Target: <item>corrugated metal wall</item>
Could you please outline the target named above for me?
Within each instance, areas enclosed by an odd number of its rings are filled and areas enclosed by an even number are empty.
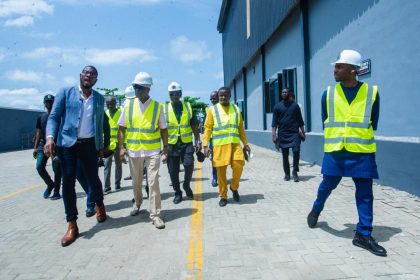
[[[264,42],[268,39],[294,6],[300,2],[297,0],[272,0],[256,1],[250,0],[250,10],[251,36],[247,40],[246,21],[246,0],[232,0],[225,25],[222,33],[224,62],[224,72],[225,84],[230,84],[235,77],[241,70],[241,69],[248,61],[259,49]]]
[[[0,108],[0,124],[1,128],[0,147],[0,152],[4,152],[11,151],[33,148],[33,143],[32,141],[35,134],[36,128],[36,123],[37,117],[43,112],[8,108]]]

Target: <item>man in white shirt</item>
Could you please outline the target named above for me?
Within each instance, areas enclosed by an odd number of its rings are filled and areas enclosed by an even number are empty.
[[[163,113],[163,108],[161,104],[151,99],[149,96],[150,89],[153,83],[152,78],[147,72],[139,72],[135,77],[132,83],[135,93],[135,97],[126,99],[118,122],[119,126],[118,140],[121,147],[120,154],[121,160],[127,153],[130,161],[130,172],[132,176],[134,197],[135,201],[130,215],[133,216],[137,215],[143,200],[142,190],[141,190],[143,178],[143,169],[146,164],[148,177],[147,175],[149,189],[149,211],[151,219],[156,228],[163,229],[166,225],[160,217],[161,205],[161,201],[159,183],[159,171],[161,155],[166,159],[168,154],[168,133]],[[126,137],[126,148],[122,146]],[[161,152],[161,140],[163,143],[163,149]]]

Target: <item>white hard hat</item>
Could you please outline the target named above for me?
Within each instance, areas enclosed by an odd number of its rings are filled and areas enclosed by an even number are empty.
[[[132,83],[134,86],[134,84],[139,85],[150,88],[153,83],[153,82],[152,78],[150,74],[146,72],[139,72],[135,77]]]
[[[338,63],[354,65],[355,66],[360,67],[362,62],[361,54],[359,52],[352,50],[343,50],[340,54],[337,61],[331,64],[333,65],[338,64]]]
[[[133,97],[135,95],[133,86],[131,85],[127,87],[126,86],[125,93],[124,91],[126,97],[131,98],[129,97]]]
[[[171,82],[168,87],[168,91],[170,92],[177,91],[182,91],[182,88],[180,84],[176,82]]]

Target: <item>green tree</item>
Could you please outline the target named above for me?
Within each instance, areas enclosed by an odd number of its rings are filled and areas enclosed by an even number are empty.
[[[200,97],[192,97],[187,96],[183,97],[183,99],[184,102],[189,102],[191,105],[193,111],[196,116],[201,112],[205,114],[208,104],[207,104],[204,102],[199,101]]]
[[[115,97],[117,101],[117,105],[120,106],[121,106],[122,102],[125,98],[125,94],[124,93],[120,94],[115,94],[116,91],[118,91],[118,88],[114,88],[110,89],[106,88],[97,88],[97,90],[103,91],[103,94],[105,97],[110,95],[115,96]]]

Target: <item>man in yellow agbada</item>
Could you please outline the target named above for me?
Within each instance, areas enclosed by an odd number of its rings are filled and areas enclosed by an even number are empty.
[[[231,165],[233,175],[230,188],[233,194],[234,200],[238,202],[240,198],[238,191],[240,178],[245,164],[244,155],[245,151],[250,152],[241,114],[239,108],[235,105],[230,103],[231,93],[229,87],[221,87],[218,91],[219,103],[209,108],[204,127],[205,128],[203,144],[204,144],[204,153],[207,157],[212,151],[213,166],[217,168],[217,175],[219,186],[219,191],[220,197],[219,206],[224,207],[227,203],[227,166]],[[209,146],[210,136],[213,140],[213,148],[211,151]],[[243,149],[240,144],[241,140],[244,146]]]

